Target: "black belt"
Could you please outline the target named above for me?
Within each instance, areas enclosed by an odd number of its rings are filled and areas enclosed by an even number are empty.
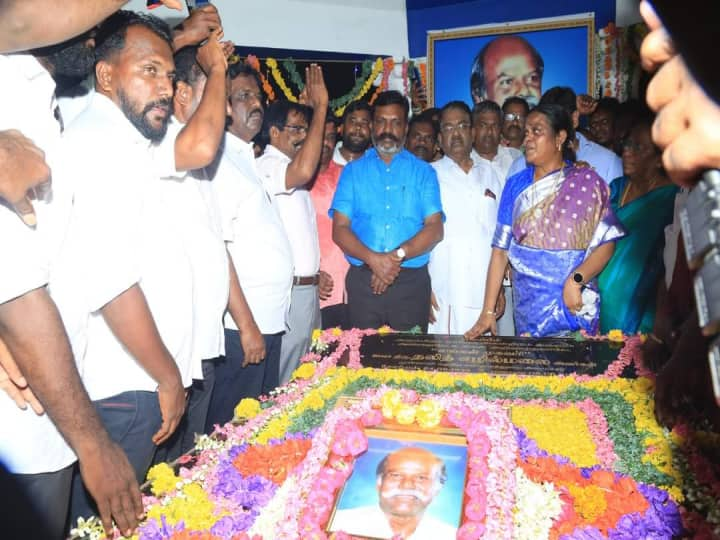
[[[319,285],[319,274],[315,274],[314,276],[295,276],[293,279],[293,286]]]

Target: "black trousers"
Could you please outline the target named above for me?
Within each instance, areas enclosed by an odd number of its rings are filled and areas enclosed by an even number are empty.
[[[427,265],[419,268],[403,268],[394,283],[382,295],[375,295],[370,286],[372,272],[368,266],[351,266],[346,276],[346,288],[348,300],[348,315],[350,326],[360,328],[377,328],[386,324],[395,330],[406,331],[418,325],[423,332],[427,332],[430,302],[431,286]]]

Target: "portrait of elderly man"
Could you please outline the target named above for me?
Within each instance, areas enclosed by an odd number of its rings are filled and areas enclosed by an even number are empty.
[[[399,537],[409,540],[436,540],[442,538],[455,538],[457,530],[454,526],[426,514],[427,508],[443,489],[447,476],[445,462],[429,449],[409,446],[398,449],[387,454],[379,463],[376,470],[377,504],[338,510],[335,515],[331,527],[331,531],[341,531],[348,534],[381,539],[389,539]]]
[[[475,104],[485,100],[491,100],[502,106],[507,98],[515,96],[523,98],[531,107],[537,105],[542,94],[542,80],[544,69],[544,62],[537,50],[525,39],[516,35],[505,35],[493,39],[482,48],[474,59],[470,77],[471,95]]]

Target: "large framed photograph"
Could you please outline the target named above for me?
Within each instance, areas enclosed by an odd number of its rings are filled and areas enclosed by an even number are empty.
[[[467,443],[463,433],[456,429],[410,430],[397,427],[367,428],[368,450],[356,459],[352,474],[338,495],[328,526],[328,532],[342,531],[358,539],[390,539],[397,534],[419,540],[436,540],[440,538],[454,538],[461,522],[467,466]]]
[[[527,100],[531,107],[535,105],[544,91],[555,86],[570,86],[577,93],[594,95],[594,13],[564,17],[488,25],[458,30],[428,32],[428,102],[440,108],[451,100],[460,100],[472,105],[487,98],[502,106],[507,97],[520,96]]]

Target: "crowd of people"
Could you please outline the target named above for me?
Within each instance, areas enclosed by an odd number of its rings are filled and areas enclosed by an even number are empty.
[[[98,2],[98,10],[73,21],[65,37],[24,30],[1,41],[0,157],[7,171],[0,179],[0,246],[11,262],[0,266],[0,422],[8,436],[0,442],[0,458],[36,509],[48,537],[61,537],[78,518],[98,513],[109,531],[113,519],[122,531],[132,531],[142,514],[138,485],[153,462],[172,461],[194,447],[194,437],[232,419],[234,406],[243,398],[260,396],[287,382],[310,345],[313,329],[321,327],[414,329],[438,334],[560,336],[577,331],[649,333],[648,347],[661,347],[672,368],[677,336],[693,336],[691,287],[680,240],[678,211],[684,197],[665,172],[673,163],[653,142],[652,113],[639,104],[587,99],[567,87],[554,87],[530,101],[512,95],[499,104],[478,94],[473,108],[457,100],[410,118],[408,99],[396,91],[381,92],[373,104],[355,100],[338,119],[331,110],[321,67],[309,65],[300,102],[267,101],[258,73],[243,62],[227,64],[233,45],[223,41],[221,17],[213,6],[198,8],[175,30],[155,17],[114,9],[124,2]],[[71,98],[57,98],[72,86]]]

